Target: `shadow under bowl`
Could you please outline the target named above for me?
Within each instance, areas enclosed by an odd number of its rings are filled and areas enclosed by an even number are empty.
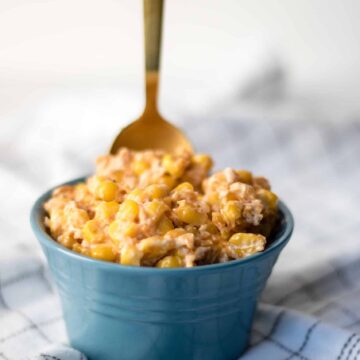
[[[164,359],[181,360],[187,359],[230,360],[238,358],[246,349],[248,342],[257,301],[266,284],[278,256],[291,237],[294,225],[292,214],[283,202],[279,201],[279,219],[276,231],[271,238],[270,245],[262,252],[245,258],[224,263],[185,268],[165,269],[127,266],[101,261],[81,255],[64,247],[52,239],[45,228],[43,203],[52,195],[50,189],[35,202],[31,214],[31,226],[45,254],[61,300],[66,327],[71,345],[84,353],[91,360],[135,360],[139,359],[156,360]],[[81,178],[65,184],[73,184],[85,180]]]

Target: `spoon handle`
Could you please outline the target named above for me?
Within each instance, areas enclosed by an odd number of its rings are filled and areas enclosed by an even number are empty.
[[[145,55],[146,85],[146,102],[144,111],[147,115],[142,118],[143,121],[153,124],[161,119],[158,111],[157,104],[158,82],[160,67],[160,59],[161,37],[162,24],[163,0],[144,0],[144,21]]]
[[[144,0],[144,14],[145,56],[145,66],[146,72],[152,71],[158,72],[159,70],[160,57],[161,39],[162,22],[163,4],[163,0]]]

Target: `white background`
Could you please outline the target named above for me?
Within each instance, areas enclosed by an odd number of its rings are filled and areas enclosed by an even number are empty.
[[[358,117],[360,113],[359,97],[360,93],[360,1],[353,0],[167,0],[165,12],[162,85],[160,105],[164,114],[176,122],[179,118],[193,115],[210,116],[223,116],[227,114],[263,118],[281,117],[287,120],[294,118],[307,118],[324,121],[348,121]],[[61,108],[62,118],[70,118],[74,121],[87,111],[94,116],[86,115],[88,121],[105,123],[117,119],[117,126],[130,120],[141,112],[143,101],[142,75],[143,71],[142,1],[136,0],[0,0],[0,119],[3,124],[22,111],[36,117],[39,106],[46,119],[55,122]],[[270,86],[270,93],[278,94],[269,103],[267,96],[252,94],[250,100],[242,95],[255,84],[266,87]],[[268,77],[280,69],[281,77],[275,84],[266,85]]]

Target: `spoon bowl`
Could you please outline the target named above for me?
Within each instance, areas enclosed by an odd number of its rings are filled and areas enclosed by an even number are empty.
[[[183,150],[193,152],[191,144],[184,134],[177,128],[164,119],[159,113],[156,106],[156,95],[158,79],[158,74],[154,72],[152,73],[147,73],[146,80],[147,105],[144,112],[141,117],[123,129],[116,138],[113,143],[110,152],[112,154],[116,154],[119,148],[126,147],[135,150],[160,149],[170,153],[174,153]]]

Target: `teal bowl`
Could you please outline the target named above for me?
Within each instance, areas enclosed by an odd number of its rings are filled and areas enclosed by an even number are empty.
[[[51,190],[41,196],[34,205],[31,214],[31,222],[33,230],[45,254],[60,296],[68,335],[71,345],[82,352],[91,360],[135,360],[140,359],[155,360],[191,360],[234,360],[246,350],[258,299],[280,253],[290,238],[294,225],[292,215],[283,202],[279,204],[280,213],[279,224],[268,247],[262,252],[246,258],[224,263],[188,268],[166,269],[124,266],[97,260],[80,255],[63,247],[49,236],[44,225],[44,215],[43,204],[51,195]],[[73,184],[84,179],[78,179],[66,184]]]

